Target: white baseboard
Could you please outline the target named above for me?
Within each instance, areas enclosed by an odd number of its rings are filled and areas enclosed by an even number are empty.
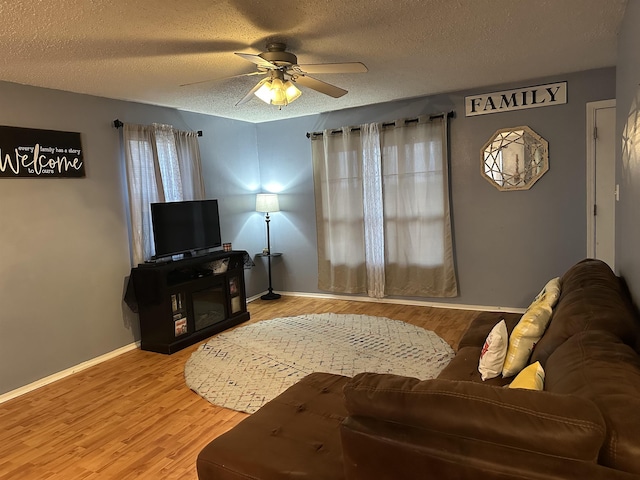
[[[413,300],[397,298],[386,298],[379,299],[365,296],[341,295],[318,293],[292,292],[284,292],[280,291],[279,293],[284,296],[291,296],[340,300],[380,303],[421,306],[462,310],[514,313],[524,313],[526,309],[524,308],[496,306],[459,304],[435,302],[431,302],[422,300]],[[260,298],[266,291],[247,299],[247,303]]]
[[[247,297],[246,302],[249,303],[260,298],[260,297],[266,293],[268,292],[266,291],[261,293],[260,293],[250,297]]]
[[[4,394],[0,395],[0,404],[30,392],[44,386],[96,365],[105,361],[116,357],[134,349],[139,348],[139,343],[135,342],[122,347],[69,368],[51,375],[32,383],[11,391]]]

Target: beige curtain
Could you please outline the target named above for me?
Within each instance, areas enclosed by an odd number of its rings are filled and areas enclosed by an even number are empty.
[[[446,117],[421,118],[414,122],[401,121],[390,127],[364,125],[356,129],[344,128],[338,133],[327,131],[312,137],[312,147],[318,233],[319,289],[345,293],[366,293],[374,298],[386,295],[432,297],[452,297],[458,295],[454,266],[449,209],[447,139],[447,121]],[[382,216],[382,225],[377,224]]]
[[[366,291],[366,271],[363,245],[364,241],[362,169],[362,156],[359,133],[351,132],[351,128],[343,128],[339,133],[333,134],[328,130],[312,141],[312,149],[315,193],[316,197],[316,216],[318,247],[319,289],[337,293],[360,293]]]
[[[136,265],[149,259],[155,254],[154,247],[150,207],[151,203],[186,200],[204,199],[204,186],[201,173],[201,162],[196,132],[184,132],[176,130],[172,126],[159,124],[147,125],[124,124],[123,129],[124,152],[126,168],[130,210],[132,263]]]
[[[447,142],[447,121],[444,116],[432,119],[422,118],[414,123],[397,122],[396,126],[385,129],[382,133],[382,150],[386,255],[386,291],[388,295],[439,297],[453,297],[457,295],[457,285],[454,267],[449,204]]]

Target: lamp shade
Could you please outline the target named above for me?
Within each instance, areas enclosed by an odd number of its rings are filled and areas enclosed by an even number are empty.
[[[284,85],[287,102],[288,103],[290,103],[297,99],[301,95],[301,91],[289,80]]]
[[[256,199],[256,212],[276,212],[280,211],[279,207],[278,196],[277,194],[270,193],[266,194],[257,194]]]
[[[269,104],[271,103],[271,82],[267,81],[253,94],[256,96],[266,103]]]

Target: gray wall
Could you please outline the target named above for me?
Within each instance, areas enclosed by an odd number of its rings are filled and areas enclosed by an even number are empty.
[[[255,192],[280,191],[282,212],[272,215],[272,248],[285,254],[274,262],[274,287],[280,291],[318,292],[315,217],[310,149],[307,132],[374,121],[385,121],[454,109],[458,116],[451,121],[452,206],[460,296],[446,303],[524,307],[547,279],[560,273],[585,255],[585,103],[614,97],[615,74],[613,68],[533,81],[528,84],[562,80],[569,81],[569,105],[465,119],[462,99],[467,92],[429,97],[256,125],[170,109],[0,82],[0,125],[81,132],[87,175],[84,179],[1,179],[0,300],[2,305],[0,347],[0,395],[138,340],[137,319],[122,302],[130,260],[119,133],[110,123],[116,118],[129,123],[166,123],[188,130],[204,130],[200,142],[208,198],[219,198],[223,239],[253,254],[266,246],[264,216],[255,212]],[[480,176],[479,149],[496,129],[526,124],[550,141],[551,169],[529,192],[499,193]],[[249,296],[266,290],[266,265],[258,261],[246,274]],[[520,84],[483,88],[471,93],[486,92]]]
[[[459,285],[459,298],[441,300],[448,303],[505,307],[526,307],[548,279],[559,275],[586,255],[586,133],[586,102],[615,98],[615,69],[609,68],[535,80],[525,83],[489,87],[466,92],[401,101],[289,120],[257,124],[258,151],[263,180],[279,184],[282,189],[281,212],[274,217],[272,233],[274,248],[284,253],[282,260],[274,269],[274,288],[286,291],[317,292],[317,258],[310,142],[305,136],[307,132],[377,121],[386,121],[451,110],[455,110],[457,115],[451,122],[451,180],[456,260]],[[497,129],[526,124],[549,141],[550,170],[530,191],[499,192],[480,176],[480,149]],[[463,104],[465,95],[558,81],[567,80],[569,103],[565,105],[465,118]]]
[[[111,122],[116,118],[129,123],[167,123],[183,129],[204,131],[201,148],[209,196],[221,198],[221,221],[225,240],[233,241],[238,249],[244,247],[243,237],[253,238],[252,227],[262,232],[261,218],[236,217],[237,213],[249,211],[245,204],[235,200],[251,196],[248,191],[259,187],[254,125],[181,112],[170,109],[0,82],[0,125],[80,132],[86,164],[86,179],[0,179],[0,305],[0,395],[129,344],[138,338],[137,319],[122,302],[125,280],[131,270],[119,136]]]
[[[618,51],[616,89],[616,139],[616,173],[617,181],[620,185],[620,198],[616,210],[616,270],[627,282],[636,303],[640,300],[640,256],[637,249],[640,244],[640,223],[637,206],[640,205],[640,152],[637,147],[640,142],[640,121],[637,116],[640,105],[640,62],[637,55],[640,50],[640,1],[630,0],[627,5],[624,18],[618,38]],[[632,162],[622,156],[622,146],[625,137],[624,133],[626,128],[637,131],[636,136],[632,139],[635,151]]]

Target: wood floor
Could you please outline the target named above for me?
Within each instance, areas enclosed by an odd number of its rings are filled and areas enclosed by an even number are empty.
[[[211,405],[186,387],[183,376],[184,363],[198,346],[194,345],[170,356],[137,350],[132,351],[0,405],[0,479],[38,480],[53,479],[118,479],[177,479],[196,480],[195,460],[198,453],[209,441],[233,427],[248,415]],[[260,300],[250,303],[251,322],[297,314],[333,312],[375,315],[405,321],[434,331],[455,348],[462,333],[478,312],[403,305],[291,297],[284,297],[278,301],[269,302]]]

